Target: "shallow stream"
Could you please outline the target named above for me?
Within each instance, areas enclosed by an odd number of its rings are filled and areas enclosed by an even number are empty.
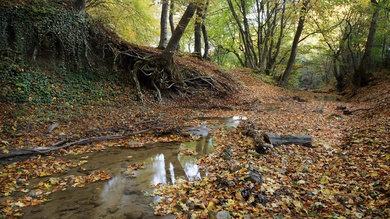
[[[112,176],[111,180],[89,184],[83,188],[69,188],[65,191],[62,191],[51,194],[50,201],[38,206],[25,208],[23,218],[145,218],[173,218],[175,216],[155,217],[151,205],[155,199],[146,195],[153,192],[150,185],[159,183],[168,184],[174,184],[177,177],[183,177],[189,180],[196,180],[208,174],[203,172],[199,171],[196,161],[197,157],[202,156],[206,156],[215,150],[215,146],[213,138],[209,135],[215,128],[228,128],[237,126],[241,120],[246,120],[246,117],[236,116],[227,118],[197,118],[204,121],[200,127],[186,127],[185,129],[191,133],[201,137],[197,140],[180,143],[160,143],[148,144],[143,147],[137,149],[133,149],[117,147],[109,147],[103,151],[86,154],[82,156],[89,156],[88,161],[83,167],[82,174],[88,174],[95,170],[103,170]],[[144,163],[145,168],[139,169],[129,174],[127,168],[133,164],[139,164]],[[67,173],[67,175],[80,175],[80,169],[74,168]],[[186,155],[179,152],[185,150],[195,151],[197,155]]]

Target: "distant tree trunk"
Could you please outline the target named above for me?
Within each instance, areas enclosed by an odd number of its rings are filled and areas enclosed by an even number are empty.
[[[360,87],[366,83],[367,83],[368,79],[369,79],[368,70],[370,66],[371,56],[371,51],[373,46],[376,29],[380,12],[381,7],[377,1],[375,0],[371,0],[371,3],[374,4],[375,8],[374,14],[373,14],[369,30],[369,32],[366,43],[365,47],[365,51],[362,59],[360,63],[359,67],[357,71],[354,75],[354,80],[353,80],[355,88],[356,88]],[[383,4],[388,0],[383,0]]]
[[[202,31],[204,42],[204,50],[203,59],[205,60],[209,60],[208,54],[210,46],[209,47],[209,42],[207,30],[205,25],[203,23],[202,25]]]
[[[268,59],[266,65],[265,73],[268,75],[270,75],[273,70],[274,70],[277,58],[278,58],[282,41],[284,35],[285,21],[286,1],[287,0],[283,0],[283,5],[281,9],[281,13],[280,24],[279,29],[280,27],[279,34],[276,44],[274,48],[270,46],[269,51]],[[275,21],[276,21],[277,12],[275,12]],[[274,27],[276,26],[276,22],[275,22]],[[275,37],[271,37],[272,40]]]
[[[206,18],[208,8],[209,4],[209,0],[207,0],[206,3],[204,10],[203,16],[202,19],[203,20],[202,25],[202,32],[204,43],[204,50],[203,59],[208,60],[209,58],[208,59],[209,46],[210,48],[209,44],[208,33],[206,27],[204,23],[204,21]]]
[[[167,47],[166,47],[161,55],[161,58],[163,62],[162,64],[164,65],[165,69],[169,71],[170,72],[172,72],[173,59],[174,53],[178,46],[181,38],[189,22],[193,16],[196,10],[196,4],[194,3],[190,3],[180,20],[174,31],[172,36],[169,41]]]
[[[207,0],[205,4],[198,4],[197,8],[195,26],[194,30],[195,46],[194,44],[195,52],[196,56],[201,59],[206,57],[207,59],[209,49],[208,38],[206,27],[204,24],[204,20],[206,19],[206,15],[207,9],[209,3]],[[204,54],[202,57],[202,34],[203,36],[204,43],[205,47],[204,50]]]
[[[169,17],[169,21],[171,32],[172,35],[173,33],[175,28],[174,25],[174,21],[173,14],[175,6],[174,1],[175,0],[171,0],[170,2]]]
[[[162,6],[160,24],[160,39],[158,47],[160,49],[165,49],[166,46],[168,41],[168,27],[167,29],[168,23],[168,15],[169,1],[167,0],[163,0],[162,2]]]
[[[340,70],[340,67],[338,63],[340,63],[340,61],[338,57],[338,54],[334,54],[332,58],[333,72],[333,74],[336,80],[336,87],[338,92],[340,92],[344,91],[346,85],[345,82],[345,78],[344,71]]]
[[[290,55],[286,68],[281,78],[280,83],[283,86],[285,86],[292,71],[295,60],[297,54],[299,41],[301,34],[304,28],[304,26],[307,10],[308,12],[308,6],[310,2],[310,0],[305,0],[300,10],[300,15],[298,24],[296,32],[294,38]]]
[[[245,56],[245,67],[255,68],[256,66],[256,55],[253,47],[253,43],[250,34],[249,26],[245,7],[245,2],[244,0],[240,0],[240,3],[236,2],[239,5],[242,16],[244,25],[240,20],[240,15],[239,17],[235,9],[231,0],[227,0],[229,7],[235,21],[236,21],[244,47],[243,51]]]
[[[85,12],[86,6],[86,0],[76,0],[74,4],[74,8],[78,11],[83,12]]]
[[[202,41],[201,32],[203,20],[203,5],[199,4],[197,7],[196,12],[196,17],[194,29],[194,52],[196,57],[201,58],[202,56],[201,52],[202,48]]]

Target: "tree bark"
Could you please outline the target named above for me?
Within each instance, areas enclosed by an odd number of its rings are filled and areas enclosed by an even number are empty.
[[[168,43],[167,47],[166,47],[161,55],[161,59],[162,59],[164,63],[162,63],[168,71],[172,70],[173,59],[174,53],[178,46],[181,38],[189,22],[193,16],[196,10],[196,6],[194,3],[190,3],[183,15],[174,31],[174,32]]]
[[[231,0],[226,1],[228,2],[229,8],[233,16],[233,17],[237,24],[240,34],[241,39],[244,46],[245,64],[243,67],[247,67],[254,68],[256,67],[255,58],[255,54],[252,41],[251,40],[250,33],[249,29],[247,29],[249,26],[247,22],[246,13],[245,6],[245,2],[244,0],[240,0],[240,6],[239,4],[240,9],[242,12],[242,16],[244,19],[244,25],[241,23],[240,18],[237,13],[235,9]]]
[[[197,6],[196,13],[196,17],[194,31],[194,52],[197,57],[200,58],[202,57],[202,52],[201,54],[202,46],[202,39],[201,35],[203,19],[204,7],[199,4],[199,6]]]
[[[171,34],[173,34],[175,28],[174,25],[174,21],[173,14],[175,6],[174,0],[171,0],[170,2],[169,17],[169,23],[171,31]]]
[[[76,0],[74,3],[74,7],[77,11],[84,12],[85,12],[86,6],[86,0]]]
[[[312,140],[310,135],[281,135],[274,133],[266,133],[262,136],[264,136],[264,141],[273,145],[273,146],[277,146],[293,144],[298,145],[309,147],[313,146],[312,145]]]
[[[205,18],[206,20],[206,15],[209,2],[210,1],[206,1],[205,4],[199,4],[197,8],[196,17],[195,27],[194,31],[195,45],[194,44],[195,49],[194,53],[195,53],[197,57],[202,59],[206,59],[208,58],[208,54],[209,46],[208,37],[206,27],[204,24]],[[204,52],[202,57],[202,36],[203,34],[204,46]]]
[[[381,7],[377,1],[375,0],[371,0],[371,1],[375,8],[374,14],[373,14],[369,30],[369,32],[366,43],[365,47],[365,51],[362,59],[360,63],[359,67],[357,71],[354,75],[354,80],[353,80],[355,88],[361,87],[363,85],[367,82],[369,77],[368,72],[368,70],[370,66],[371,57],[371,53],[374,41],[375,34]],[[385,0],[381,3],[385,4],[387,0]]]
[[[163,0],[162,5],[161,15],[160,24],[160,39],[158,47],[160,49],[165,49],[166,46],[168,41],[168,27],[167,29],[168,23],[168,12],[169,4],[168,6],[169,1],[167,0]]]
[[[286,1],[287,0],[283,0],[282,5],[283,3],[281,10],[281,16],[280,20],[279,33],[276,44],[274,47],[270,48],[270,52],[268,62],[267,60],[265,72],[267,75],[271,75],[271,72],[274,70],[277,58],[278,58],[282,42],[282,40],[284,36],[285,21]],[[278,13],[276,11],[278,11],[278,9],[276,9],[274,13],[275,13],[275,20]],[[276,27],[276,22],[275,25]]]
[[[206,27],[203,23],[202,26],[202,31],[204,42],[204,48],[203,59],[205,60],[209,60],[208,54],[210,46],[209,43],[208,35]]]
[[[301,34],[304,28],[304,26],[307,10],[308,12],[308,6],[310,2],[310,0],[305,0],[300,10],[300,15],[296,33],[295,34],[289,59],[285,70],[281,78],[280,83],[283,86],[285,86],[290,75],[292,71],[295,60],[297,54],[299,41]]]

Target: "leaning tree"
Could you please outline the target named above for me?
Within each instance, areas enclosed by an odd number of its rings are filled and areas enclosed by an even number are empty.
[[[162,99],[162,91],[173,90],[179,93],[184,92],[189,92],[190,87],[205,87],[219,91],[234,91],[234,89],[215,77],[205,75],[201,72],[190,69],[179,69],[174,61],[174,55],[178,47],[185,30],[200,4],[204,5],[206,0],[192,0],[188,5],[179,22],[174,30],[170,40],[161,54],[153,55],[145,57],[137,57],[138,61],[135,62],[131,72],[132,80],[136,87],[139,98],[143,101],[144,99],[142,92],[140,82],[145,83],[145,79],[148,79],[146,83],[150,84],[156,91],[156,97],[161,103]]]

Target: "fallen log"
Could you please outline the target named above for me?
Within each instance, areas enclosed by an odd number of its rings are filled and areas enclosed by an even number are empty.
[[[243,127],[243,132],[248,136],[253,138],[255,150],[257,153],[262,154],[267,153],[271,149],[278,146],[291,144],[303,146],[308,147],[312,147],[312,141],[311,136],[306,134],[304,135],[281,135],[274,133],[268,132],[264,132],[261,130],[266,130],[266,128],[262,128],[258,129],[254,123],[255,119]]]
[[[308,135],[281,135],[274,133],[265,133],[260,136],[257,134],[254,138],[255,144],[255,148],[256,152],[262,154],[266,153],[271,149],[278,146],[284,145],[288,145],[292,144],[297,145],[308,147],[312,147],[312,140],[310,136]]]
[[[274,133],[265,133],[263,134],[264,140],[265,142],[273,145],[274,146],[288,145],[291,144],[309,147],[313,146],[312,145],[312,140],[310,135],[281,135]]]

